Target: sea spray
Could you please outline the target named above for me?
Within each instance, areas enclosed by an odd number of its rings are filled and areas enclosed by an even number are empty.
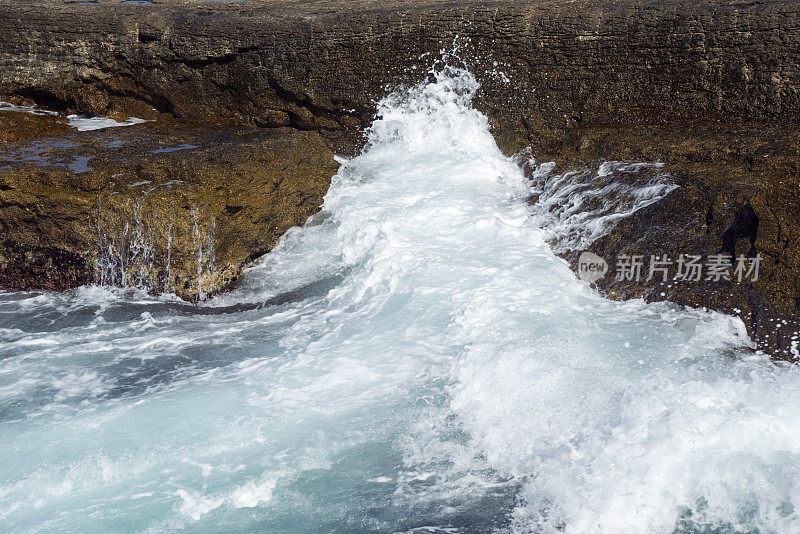
[[[606,234],[622,219],[642,208],[655,203],[677,187],[670,180],[661,163],[607,161],[593,166],[557,173],[553,162],[538,163],[533,156],[523,153],[524,159],[519,163],[528,167],[532,182],[533,215],[548,234],[555,252],[584,249],[599,237]]]
[[[197,306],[111,288],[83,288],[68,294],[9,293],[0,296],[0,422],[0,522],[10,530],[110,531],[455,532],[791,532],[798,531],[800,424],[792,414],[800,408],[800,378],[796,369],[779,367],[749,350],[744,326],[738,319],[661,304],[608,302],[578,280],[549,247],[547,221],[530,216],[531,185],[518,165],[497,150],[485,117],[470,106],[479,85],[468,71],[449,67],[432,74],[431,80],[382,101],[364,153],[342,163],[319,214],[284,236],[277,248],[247,272],[241,288]]]

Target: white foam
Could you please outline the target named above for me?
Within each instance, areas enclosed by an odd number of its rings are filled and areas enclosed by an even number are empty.
[[[134,117],[130,117],[124,121],[117,121],[113,119],[105,117],[75,114],[67,115],[69,125],[75,128],[79,131],[90,131],[108,128],[129,126],[146,122],[146,120]],[[37,115],[42,115],[59,116],[59,112],[44,109],[34,106],[17,105],[6,102],[0,101],[0,111],[6,111],[19,112]]]
[[[262,479],[248,482],[235,488],[226,495],[205,496],[195,491],[180,489],[177,493],[182,500],[179,510],[181,514],[195,521],[199,520],[205,515],[225,505],[235,508],[253,508],[270,501],[278,478],[262,477]]]
[[[124,127],[147,122],[146,120],[134,117],[130,117],[126,120],[121,122],[110,118],[93,116],[77,115],[68,115],[69,125],[75,128],[79,131],[89,131],[117,127]]]
[[[0,111],[7,111],[27,113],[35,115],[51,115],[56,116],[59,114],[56,112],[47,110],[34,106],[17,105],[6,102],[0,101]]]
[[[55,397],[56,402],[61,402],[71,397],[84,396],[84,395],[95,396],[99,395],[106,391],[107,387],[103,382],[102,378],[95,372],[86,372],[81,374],[70,373],[60,378],[53,380],[52,384],[58,391]]]
[[[554,234],[529,215],[529,184],[517,164],[499,153],[485,117],[470,106],[479,84],[468,72],[452,68],[431,74],[431,81],[383,100],[364,154],[342,163],[318,215],[283,237],[278,247],[251,269],[240,289],[206,304],[195,313],[171,301],[87,287],[70,295],[2,295],[0,313],[19,318],[6,324],[45,344],[21,345],[15,340],[0,345],[0,404],[10,416],[1,433],[0,520],[18,530],[114,531],[120,519],[148,531],[217,530],[443,531],[463,524],[476,531],[561,532],[671,532],[677,529],[782,532],[798,531],[800,436],[800,370],[775,366],[753,351],[740,319],[668,305],[607,301],[580,282],[546,243]],[[57,403],[50,382],[74,375],[64,385],[84,388]],[[268,301],[263,309],[232,310],[225,305]],[[94,397],[92,372],[111,390]]]
[[[180,513],[196,521],[200,519],[202,516],[219,507],[225,502],[225,498],[211,498],[205,497],[196,492],[180,489],[177,493],[183,502],[179,508]]]
[[[532,167],[534,190],[537,200],[532,213],[546,231],[556,251],[582,250],[599,237],[606,234],[622,219],[647,206],[656,202],[677,188],[662,169],[663,165],[658,163],[606,161],[595,169],[589,168],[568,171],[560,174],[554,172],[554,163],[537,164],[534,157],[523,163]]]

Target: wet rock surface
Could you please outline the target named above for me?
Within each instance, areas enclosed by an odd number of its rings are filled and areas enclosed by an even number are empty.
[[[215,128],[209,125],[163,122],[96,131],[74,132],[5,144],[0,151],[0,235],[6,243],[0,264],[0,284],[9,289],[47,288],[62,289],[91,281],[174,292],[187,299],[202,298],[226,288],[238,278],[246,264],[271,249],[288,228],[301,224],[319,208],[331,177],[338,167],[328,146],[318,134],[290,129]],[[42,277],[39,268],[26,272],[24,266],[45,262],[61,273]],[[0,121],[18,113],[1,112]],[[30,116],[44,122],[58,119]]]
[[[68,252],[60,248],[26,245],[10,240],[0,243],[0,287],[19,290],[64,290],[91,283],[94,279],[94,269],[90,258],[83,254]]]
[[[782,357],[792,357],[798,301],[798,122],[800,101],[800,2],[646,1],[601,2],[582,0],[571,2],[493,0],[359,2],[158,0],[146,5],[100,0],[91,4],[40,0],[0,1],[0,33],[16,37],[0,41],[0,98],[41,105],[56,110],[165,121],[203,122],[251,131],[256,138],[274,129],[291,139],[286,150],[269,141],[270,151],[314,168],[295,172],[330,177],[330,154],[309,163],[299,146],[315,146],[314,154],[325,153],[325,142],[338,154],[352,154],[363,144],[362,131],[372,121],[376,100],[394,88],[419,81],[444,50],[454,50],[483,84],[475,105],[489,117],[497,143],[510,155],[529,146],[540,161],[554,160],[562,171],[595,165],[604,160],[661,162],[678,189],[618,223],[589,248],[613,263],[620,254],[715,254],[733,249],[746,256],[753,248],[764,257],[760,279],[754,283],[705,282],[666,285],[603,278],[598,286],[612,298],[663,299],[740,314],[758,345]],[[268,237],[241,238],[218,221],[250,225],[249,236],[262,222],[245,185],[232,196],[243,201],[221,200],[242,179],[235,177],[238,164],[218,155],[208,170],[177,152],[163,154],[165,163],[113,164],[94,154],[89,161],[69,159],[77,152],[64,152],[62,169],[12,162],[0,194],[25,197],[0,204],[1,238],[83,254],[89,241],[89,212],[103,200],[111,213],[130,213],[129,194],[116,194],[143,177],[158,185],[142,208],[158,219],[169,218],[158,206],[203,206],[216,226],[217,258],[250,258],[266,250],[286,225],[268,223]],[[299,224],[317,205],[328,179],[314,178],[311,185],[299,180],[278,220]],[[0,120],[0,135],[13,142],[40,136],[35,125],[4,127]],[[171,263],[169,281],[162,284],[192,297],[203,293],[187,275],[174,280]],[[221,288],[237,277],[238,259],[209,279],[209,287]],[[134,277],[164,279],[163,267],[133,272]],[[165,186],[176,174],[196,188],[175,190]],[[121,164],[131,176],[118,184],[110,178]],[[190,135],[168,140],[171,147],[194,142]],[[122,215],[100,217],[101,225],[127,219]],[[186,225],[180,239],[190,242]],[[188,274],[190,253],[182,261]]]
[[[0,146],[5,147],[10,143],[17,141],[55,136],[72,131],[66,118],[43,115],[36,115],[28,113],[4,111],[0,107]]]
[[[800,151],[800,134],[790,125],[703,123],[686,123],[679,125],[655,125],[632,128],[594,127],[578,132],[576,147],[561,154],[568,166],[578,166],[581,158],[617,158],[664,162],[663,170],[678,187],[656,202],[620,220],[612,230],[585,248],[609,262],[610,272],[596,283],[609,297],[624,299],[641,297],[649,301],[667,300],[683,305],[718,310],[741,317],[757,347],[781,358],[796,359],[800,321],[800,185],[798,158]],[[753,281],[753,275],[738,277],[736,270],[739,261],[727,265],[729,280],[713,276],[708,267],[709,259],[720,254],[745,258],[745,268],[751,268],[750,259],[759,254],[758,280]],[[701,256],[703,268],[698,279],[676,280],[680,254]],[[620,279],[616,268],[619,261],[637,255],[642,257],[641,280]],[[660,270],[648,281],[651,255],[672,260],[666,282]],[[580,250],[564,252],[576,270]]]

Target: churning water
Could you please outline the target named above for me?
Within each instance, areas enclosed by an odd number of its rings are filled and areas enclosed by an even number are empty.
[[[484,116],[470,107],[477,84],[468,72],[447,68],[429,82],[383,100],[363,154],[342,164],[319,214],[286,235],[277,249],[249,271],[242,288],[200,306],[123,291],[88,286],[69,293],[0,293],[0,531],[9,532],[507,532],[627,533],[800,532],[800,369],[775,366],[753,351],[739,319],[666,305],[607,301],[579,281],[548,244],[547,220],[526,202],[532,188],[518,165],[498,152]]]

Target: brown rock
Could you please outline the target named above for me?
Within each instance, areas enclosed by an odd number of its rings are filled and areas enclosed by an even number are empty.
[[[42,249],[48,258],[56,251],[70,255],[69,268],[83,260],[92,267],[93,277],[54,274],[61,282],[50,284],[45,276],[38,287],[69,287],[87,280],[173,291],[190,300],[226,289],[239,277],[246,264],[271,249],[287,228],[301,224],[320,207],[330,179],[338,167],[322,137],[313,132],[302,132],[289,128],[263,129],[232,128],[210,129],[206,126],[164,122],[96,131],[78,132],[10,144],[0,154],[0,238],[8,242],[6,256],[16,258]],[[0,283],[6,288],[35,288],[39,273],[32,271],[26,280],[18,274],[20,262],[14,259],[4,267],[0,263]]]
[[[61,134],[71,130],[65,118],[45,115],[35,115],[27,113],[4,111],[0,107],[0,147],[12,142],[43,137],[47,137]]]
[[[598,287],[609,297],[622,299],[642,297],[649,301],[667,300],[692,307],[705,307],[741,317],[758,347],[783,359],[794,359],[793,344],[800,329],[800,209],[800,175],[798,171],[798,130],[790,125],[687,123],[676,125],[653,125],[636,128],[595,127],[579,130],[578,150],[565,149],[560,158],[573,167],[591,158],[663,161],[672,181],[680,186],[658,202],[645,207],[620,222],[607,234],[586,248],[609,261],[612,272],[598,282]],[[710,255],[726,252],[726,233],[733,225],[737,215],[748,202],[759,220],[754,251],[744,234],[735,242],[735,255],[749,257],[756,252],[761,258],[758,280],[753,282],[751,275],[738,282],[734,265],[730,270],[731,280],[708,280],[707,263]],[[672,264],[667,283],[660,274],[647,281],[651,255],[666,256],[675,263],[681,254],[702,256],[704,268],[700,281],[673,281],[678,265]],[[617,280],[613,271],[618,259],[627,255],[643,255],[642,280]],[[579,250],[565,254],[575,267]]]
[[[538,152],[558,142],[575,126],[602,123],[634,124],[647,117],[669,122],[678,118],[796,120],[800,103],[800,4],[794,1],[732,2],[720,0],[527,1],[509,0],[402,0],[361,2],[294,0],[211,2],[199,0],[162,0],[146,5],[101,0],[92,5],[44,0],[0,0],[0,34],[14,37],[0,41],[0,94],[27,98],[54,109],[154,118],[158,112],[195,120],[227,121],[265,126],[291,125],[299,129],[315,129],[333,142],[336,152],[352,153],[361,147],[362,129],[370,124],[376,100],[391,86],[419,81],[420,73],[456,42],[461,56],[484,86],[476,104],[490,117],[499,144],[510,154],[530,145]]]

